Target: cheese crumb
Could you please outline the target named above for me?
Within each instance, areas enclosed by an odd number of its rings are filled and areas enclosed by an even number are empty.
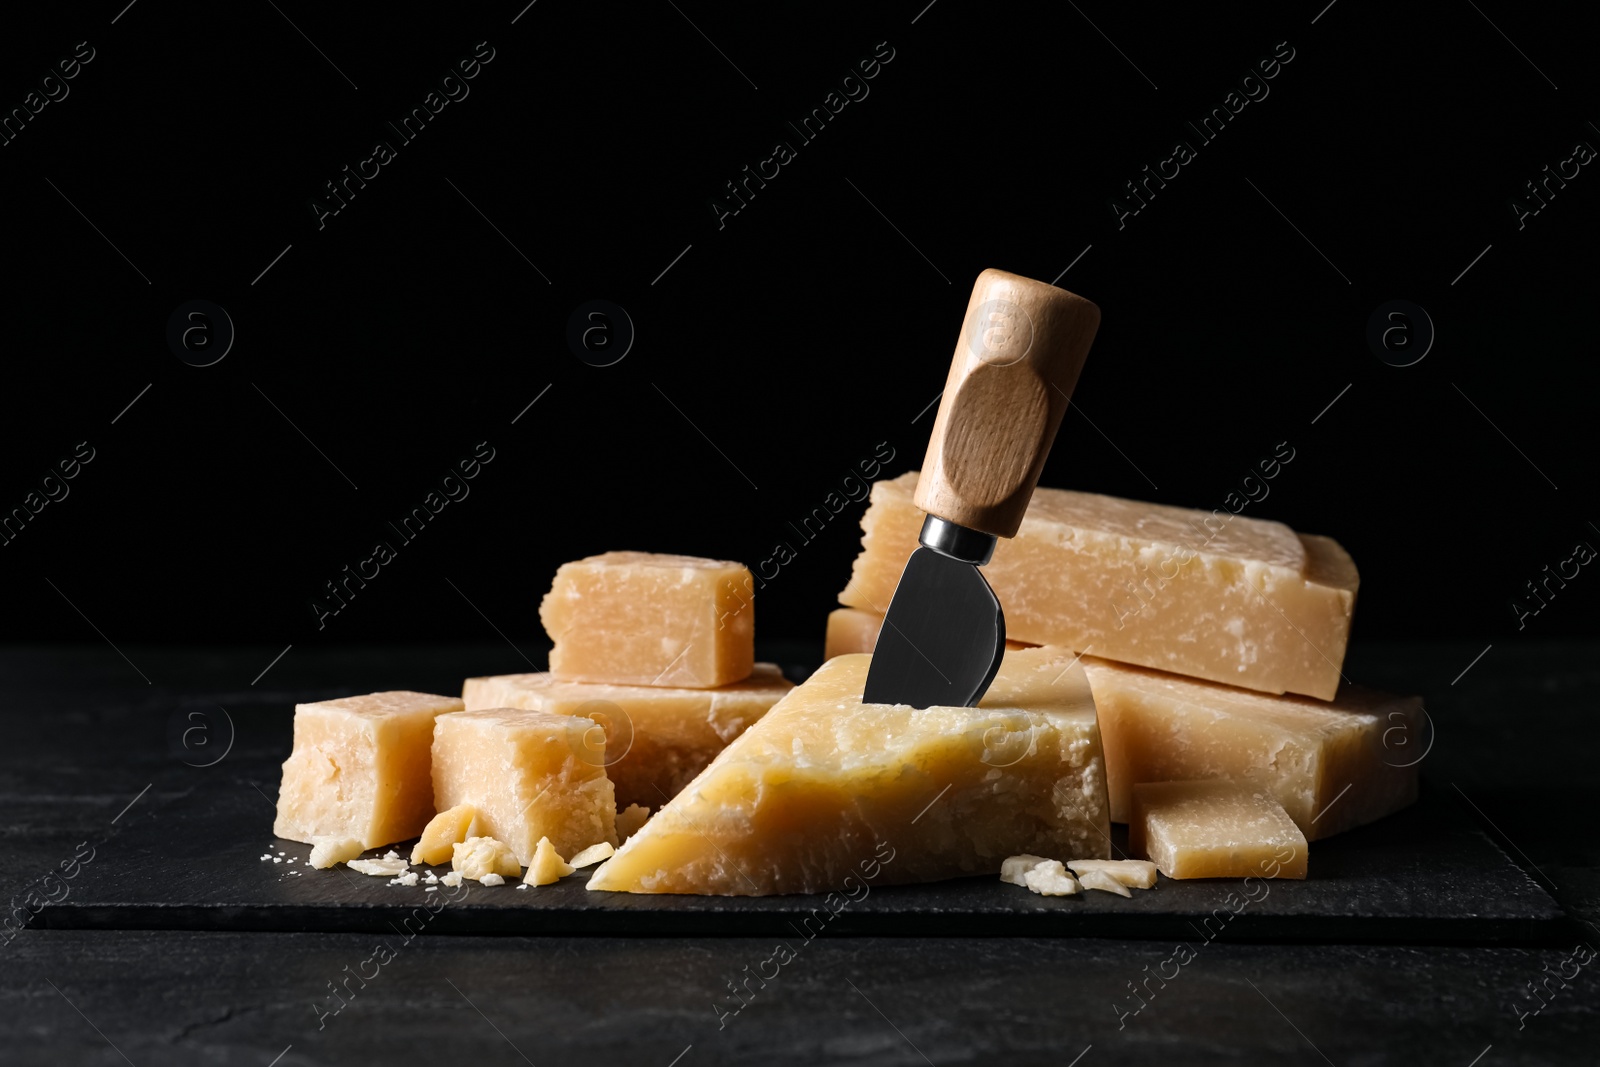
[[[487,886],[499,886],[505,884],[505,879],[499,874],[491,872],[485,874],[479,879],[482,885]]]
[[[395,878],[391,879],[390,884],[411,887],[415,887],[418,883],[419,878],[417,873],[413,871],[407,871],[407,872]]]
[[[460,886],[463,880],[462,875],[458,872],[452,871],[442,876],[439,880],[440,884],[454,888]]]
[[[1080,876],[1091,871],[1102,871],[1124,886],[1145,889],[1151,888],[1156,884],[1157,866],[1151,861],[1126,859],[1122,860],[1084,859],[1068,861],[1067,866]]]
[[[650,817],[651,808],[635,804],[631,804],[623,811],[618,813],[616,817],[615,826],[619,842],[624,842],[641,828]]]
[[[1040,865],[1048,862],[1045,858],[1030,854],[1023,854],[1007,858],[1003,861],[1000,876],[1001,881],[1019,886],[1026,887],[1025,875],[1029,871]]]
[[[424,891],[430,893],[439,891],[437,886],[427,886]]]
[[[436,885],[439,880],[437,875],[431,871],[426,871],[423,876],[423,881],[429,885]]]
[[[401,858],[397,852],[391,848],[380,858],[387,860],[396,860]]]
[[[1079,891],[1079,883],[1069,874],[1062,862],[1028,854],[1023,854],[1003,860],[1000,878],[1004,882],[1021,886],[1041,895],[1052,896],[1076,895]]]
[[[411,863],[442,864],[452,859],[452,846],[478,834],[478,813],[471,805],[461,804],[438,813],[427,824],[411,853]]]
[[[488,882],[489,875],[515,877],[521,876],[522,869],[515,855],[507,845],[495,838],[478,836],[452,845],[452,869],[466,878],[476,879],[485,884],[503,884]]]
[[[573,869],[580,869],[610,857],[615,853],[614,847],[607,842],[601,842],[583,849],[568,862]]]
[[[351,869],[363,874],[374,876],[394,877],[406,873],[409,865],[403,860],[398,858],[392,859],[357,859],[348,861],[347,866]]]
[[[1079,882],[1085,888],[1114,893],[1126,898],[1132,896],[1130,889],[1104,870],[1088,870],[1079,875]]]
[[[1027,872],[1024,877],[1027,888],[1036,893],[1048,896],[1076,895],[1079,891],[1079,883],[1066,870],[1060,861],[1050,860]]]
[[[325,836],[313,838],[313,845],[308,861],[315,869],[328,869],[340,863],[358,858],[363,850],[360,840],[353,838],[344,838]]]
[[[535,854],[523,880],[525,884],[537,886],[554,883],[560,878],[573,873],[575,868],[564,861],[555,849],[548,837],[541,837],[536,848]]]

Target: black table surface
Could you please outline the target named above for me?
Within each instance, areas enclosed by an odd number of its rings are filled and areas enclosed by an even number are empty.
[[[761,1063],[1233,1063],[1271,1056],[1292,1064],[1593,1064],[1600,1052],[1600,846],[1590,828],[1600,791],[1593,761],[1600,735],[1600,643],[1509,642],[1356,646],[1345,673],[1368,684],[1423,693],[1437,733],[1424,770],[1431,791],[1463,803],[1502,851],[1564,908],[1569,922],[1552,937],[1490,944],[1408,943],[1380,926],[1369,943],[1213,941],[1185,947],[1167,938],[818,936],[778,966],[769,937],[545,936],[15,928],[0,931],[0,1063],[390,1064],[405,1056],[454,1061],[633,1064]],[[142,821],[219,775],[266,776],[287,751],[293,701],[390,687],[452,692],[464,675],[530,669],[521,651],[501,646],[294,648],[262,674],[281,648],[15,647],[0,650],[0,707],[6,743],[0,761],[0,858],[12,914],[22,919],[43,898],[70,899],[82,869],[110,869]],[[798,645],[764,650],[779,662],[803,664],[819,650]]]

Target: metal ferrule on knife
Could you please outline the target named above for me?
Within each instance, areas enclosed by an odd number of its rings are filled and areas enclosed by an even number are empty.
[[[992,558],[998,539],[995,535],[987,534],[929,514],[926,518],[919,536],[920,543],[933,551],[956,560],[978,566],[986,565]]]

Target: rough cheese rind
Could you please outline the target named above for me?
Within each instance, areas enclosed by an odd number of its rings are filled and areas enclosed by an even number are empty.
[[[713,689],[700,689],[562,682],[546,672],[466,679],[462,696],[467,708],[518,708],[591,718],[601,726],[606,738],[605,769],[614,786],[617,804],[659,807],[684,787],[729,743],[792,688],[775,664],[759,663],[745,680]]]
[[[754,581],[743,564],[694,557],[637,552],[610,552],[562,565],[540,607],[540,617],[554,645],[549,657],[552,674],[567,681],[705,688],[730,684],[749,676],[754,660]]]
[[[1428,740],[1421,701],[1347,685],[1331,703],[1296,696],[1272,696],[1085,657],[1083,663],[1095,696],[1105,748],[1113,822],[1130,821],[1132,787],[1137,783],[1213,778],[1249,779],[1274,796],[1309,839],[1319,839],[1380,818],[1412,803],[1417,796],[1418,768]]]
[[[861,695],[871,657],[849,654],[830,660],[731,745],[592,875],[588,888],[634,892],[755,895],[848,889],[856,881],[906,883],[999,871],[1003,858],[1023,852],[1065,855],[1106,855],[1109,841],[1103,763],[1092,698],[1073,655],[1059,648],[1009,652],[979,709],[862,704]]]
[[[1346,649],[1359,576],[1348,554],[1332,539],[1294,533],[1287,526],[1225,511],[1221,514],[1039,487],[1016,537],[1001,540],[984,572],[1003,605],[1010,638],[1064,646],[1106,658],[1273,693],[1294,692],[1327,699],[1335,694]],[[880,615],[886,611],[906,562],[916,547],[924,515],[912,501],[917,471],[875,484],[863,522],[863,547],[840,603]]]
[[[349,837],[371,848],[418,836],[434,812],[430,765],[434,721],[440,714],[462,709],[460,699],[406,691],[392,691],[296,705],[293,750],[283,765],[274,830],[278,837],[310,843],[317,837]]]

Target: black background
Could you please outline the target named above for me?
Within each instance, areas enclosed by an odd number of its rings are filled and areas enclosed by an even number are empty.
[[[519,0],[446,13],[420,5],[111,3],[57,6],[0,38],[0,109],[14,108],[82,40],[96,56],[0,155],[8,344],[0,510],[21,505],[53,463],[87,440],[96,458],[1,551],[7,640],[325,642],[539,636],[536,606],[559,562],[618,547],[761,561],[786,541],[797,553],[760,594],[760,637],[817,639],[859,544],[858,503],[807,544],[791,529],[885,442],[891,475],[918,466],[973,276],[995,265],[1060,284],[1097,301],[1105,319],[1042,483],[1212,509],[1283,440],[1296,454],[1249,513],[1341,539],[1363,572],[1357,639],[1593,635],[1600,576],[1583,571],[1520,631],[1510,601],[1582,540],[1599,547],[1591,363],[1600,173],[1588,165],[1519,230],[1510,200],[1581,140],[1597,147],[1593,28],[1576,7],[1339,2],[1151,9],[1124,5],[817,4],[765,7]],[[1421,304],[1438,330],[1427,358],[1403,369],[1382,362],[1364,339],[1370,313],[1393,298]],[[238,336],[221,363],[189,367],[166,346],[167,316],[192,298],[225,306]],[[625,360],[599,369],[568,350],[568,315],[597,297],[626,307],[638,336]],[[410,545],[387,529],[483,440],[496,458]],[[1187,130],[1282,41],[1294,56],[1211,145]],[[415,107],[482,40],[495,56],[409,145],[384,125]],[[1108,201],[1183,137],[1199,155],[1120,230]],[[894,56],[810,145],[788,130],[883,42]],[[319,629],[312,598],[384,537],[399,556]],[[798,156],[720,228],[710,201],[782,138]],[[397,157],[319,229],[310,202],[383,139]]]

